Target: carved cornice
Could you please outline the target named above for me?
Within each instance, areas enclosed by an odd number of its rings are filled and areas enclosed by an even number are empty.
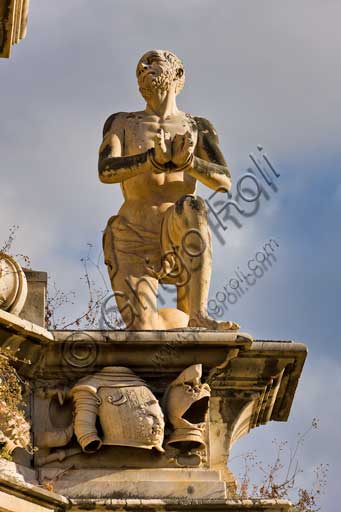
[[[289,415],[295,393],[307,353],[307,347],[301,343],[264,341],[255,341],[250,349],[245,351],[240,351],[237,358],[231,360],[228,365],[215,375],[209,382],[212,392],[212,400],[217,402],[214,408],[216,420],[225,424],[230,448],[242,436],[248,433],[251,429],[264,424],[271,420],[280,421],[286,421]]]
[[[44,354],[44,347],[53,340],[53,335],[48,331],[42,327],[24,319],[0,309],[0,349],[4,355],[8,349],[9,354],[15,355],[17,361],[16,366],[20,374],[24,376],[29,376],[34,373],[36,365],[38,365]]]

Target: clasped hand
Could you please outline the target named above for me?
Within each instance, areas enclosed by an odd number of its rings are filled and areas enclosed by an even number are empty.
[[[169,162],[173,163],[174,167],[173,171],[186,166],[190,161],[194,151],[194,142],[192,134],[188,131],[184,135],[176,134],[172,140],[168,131],[167,133],[161,128],[154,139],[154,160],[159,167],[155,169],[155,172],[164,172],[169,170]],[[164,165],[165,169],[161,169]]]

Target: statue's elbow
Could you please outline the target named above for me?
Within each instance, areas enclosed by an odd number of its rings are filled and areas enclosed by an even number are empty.
[[[101,183],[109,183],[108,177],[106,172],[103,170],[99,169],[98,172],[98,176]]]
[[[231,179],[230,177],[225,175],[226,176],[221,176],[220,178],[216,184],[215,190],[218,192],[218,191],[225,192],[230,192],[232,186]]]
[[[230,192],[232,186],[232,182],[230,177],[226,176],[225,180],[226,182],[225,186],[228,192]]]
[[[98,166],[98,174],[99,180],[103,183],[108,183],[108,172],[107,172],[103,163],[103,161],[99,161]]]
[[[111,184],[116,183],[116,180],[109,176],[105,173],[100,173],[99,176],[99,180],[104,184]]]

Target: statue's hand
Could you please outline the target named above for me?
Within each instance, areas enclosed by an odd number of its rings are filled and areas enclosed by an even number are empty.
[[[172,161],[176,167],[182,167],[189,163],[191,159],[194,152],[194,141],[193,136],[191,132],[187,131],[184,135],[176,134],[173,140],[172,147]]]
[[[161,167],[171,161],[172,141],[169,132],[166,132],[161,128],[154,138],[154,151],[153,158],[156,164]],[[156,168],[154,172],[162,172],[166,171],[166,167],[164,170]]]

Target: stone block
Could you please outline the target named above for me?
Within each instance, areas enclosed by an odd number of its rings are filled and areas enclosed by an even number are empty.
[[[45,327],[46,303],[47,281],[47,273],[43,272],[24,269],[27,281],[28,291],[26,302],[21,312],[20,317],[33,323],[40,326]]]

